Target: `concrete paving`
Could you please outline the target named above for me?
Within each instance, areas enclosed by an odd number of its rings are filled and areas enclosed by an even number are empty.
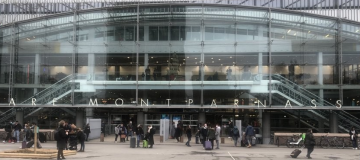
[[[277,160],[292,159],[289,155],[294,148],[278,147],[274,145],[269,145],[259,144],[251,148],[238,147],[234,147],[232,141],[226,137],[226,143],[220,145],[220,149],[216,149],[208,151],[204,150],[200,144],[194,144],[195,138],[192,138],[191,147],[187,147],[184,143],[178,143],[173,139],[172,139],[160,144],[159,137],[155,137],[155,143],[154,148],[150,149],[140,148],[129,148],[129,141],[122,143],[114,143],[114,135],[105,137],[105,142],[100,142],[99,138],[85,143],[85,152],[80,152],[73,156],[66,157],[66,159],[73,160],[79,159],[98,160],[118,160],[122,159],[141,160]],[[313,159],[322,160],[360,160],[360,150],[352,150],[351,148],[345,149],[327,149],[315,148],[315,149],[312,155]],[[17,149],[22,144],[18,143],[13,144],[5,143],[0,143],[0,152],[6,150]],[[50,141],[42,144],[43,148],[50,148],[55,149],[57,143]],[[297,159],[306,159],[306,148],[303,151]],[[10,159],[15,160],[15,158],[2,158],[5,160]]]

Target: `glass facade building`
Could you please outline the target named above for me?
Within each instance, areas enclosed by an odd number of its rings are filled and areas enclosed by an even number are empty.
[[[166,3],[150,4],[132,4],[113,7],[83,10],[54,14],[34,19],[30,19],[2,25],[0,29],[0,89],[1,121],[13,119],[19,110],[24,114],[24,121],[42,119],[44,127],[53,127],[52,121],[63,118],[72,119],[82,113],[87,117],[101,118],[110,123],[124,122],[133,118],[139,120],[139,115],[144,116],[143,124],[157,124],[160,118],[178,117],[193,126],[199,121],[214,123],[225,123],[230,119],[256,123],[260,129],[266,114],[273,131],[281,130],[290,131],[311,127],[319,128],[319,132],[331,131],[331,116],[339,120],[339,131],[346,131],[349,125],[360,124],[355,112],[360,104],[360,31],[359,22],[302,12],[264,7],[209,3]],[[322,118],[311,118],[317,116]]]

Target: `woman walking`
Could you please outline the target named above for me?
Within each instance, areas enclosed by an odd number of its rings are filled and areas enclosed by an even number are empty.
[[[350,141],[351,140],[353,145],[353,149],[357,149],[355,150],[359,149],[357,147],[357,139],[358,133],[353,126],[349,132],[350,137]]]
[[[310,155],[313,152],[315,144],[316,144],[315,141],[312,131],[312,129],[308,129],[307,133],[306,134],[305,142],[304,143],[306,148],[307,146],[307,153],[306,157],[309,159],[312,159]]]

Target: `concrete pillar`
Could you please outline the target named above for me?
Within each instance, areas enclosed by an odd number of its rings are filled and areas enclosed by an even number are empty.
[[[266,112],[263,112],[262,115],[262,132],[263,144],[269,144],[270,140],[271,131],[270,127],[271,129],[270,118],[270,113]]]
[[[144,112],[138,112],[137,115],[137,124],[136,125],[140,124],[144,127],[142,128],[146,127],[144,126],[145,122],[145,119]]]
[[[258,78],[259,81],[262,80],[262,76],[263,70],[262,69],[263,61],[262,57],[263,59],[263,55],[264,54],[260,53],[258,55],[258,72],[259,78],[258,76],[259,80]]]
[[[204,112],[200,112],[199,115],[198,119],[198,123],[204,124],[205,122],[206,124],[206,117]]]
[[[41,77],[40,66],[41,62],[40,61],[40,54],[36,54],[35,57],[34,72],[34,82],[35,86],[38,84],[40,84],[40,75]],[[38,91],[38,89],[36,88],[34,88],[34,96]]]
[[[93,118],[93,108],[85,108],[86,116],[86,118]]]
[[[324,133],[324,121],[322,120],[318,120],[318,129],[319,133]]]
[[[95,78],[94,72],[95,68],[95,55],[94,53],[90,53],[89,55],[88,53],[88,69],[87,80],[94,80]]]
[[[323,54],[324,53],[320,52],[318,54],[318,83],[319,85],[323,85]]]
[[[16,114],[16,121],[17,121],[22,125],[24,125],[24,118],[23,111],[18,111],[17,109]]]
[[[85,119],[84,118],[84,114],[83,110],[80,109],[76,111],[76,125],[79,129],[80,128],[84,129],[85,125],[84,123]]]
[[[330,133],[338,133],[338,114],[337,116],[336,111],[331,111],[330,118]]]

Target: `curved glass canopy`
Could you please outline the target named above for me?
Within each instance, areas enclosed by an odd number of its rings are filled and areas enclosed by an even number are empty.
[[[145,5],[87,10],[75,13],[65,13],[19,22],[4,26],[0,30],[1,75],[0,82],[1,103],[7,105],[12,97],[17,105],[29,106],[35,101],[44,106],[60,105],[69,106],[89,106],[89,99],[96,100],[99,105],[106,105],[110,107],[133,107],[137,106],[160,107],[221,107],[226,108],[260,106],[284,107],[289,100],[292,106],[307,106],[336,107],[337,103],[347,107],[360,105],[360,78],[359,49],[360,28],[358,23],[343,22],[335,18],[320,16],[299,12],[256,7],[208,4],[203,5],[197,4],[149,4]]]

